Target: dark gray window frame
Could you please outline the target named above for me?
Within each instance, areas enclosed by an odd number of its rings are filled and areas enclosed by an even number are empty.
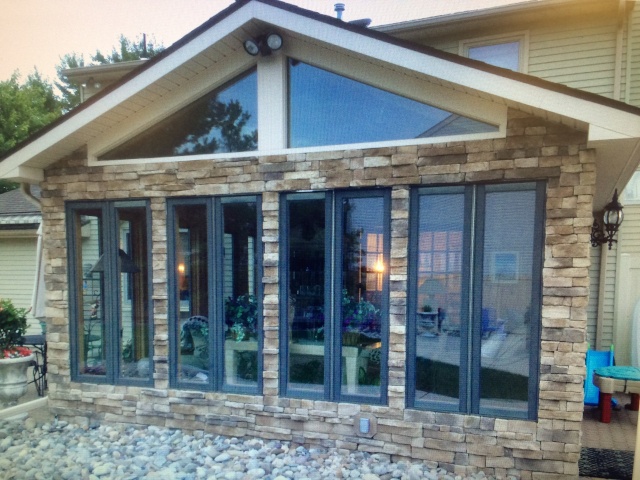
[[[264,335],[258,335],[257,366],[258,374],[257,387],[227,385],[224,381],[224,315],[223,276],[222,208],[224,204],[248,202],[255,202],[257,215],[256,262],[257,275],[256,296],[258,303],[258,332],[263,332],[263,288],[262,284],[263,270],[262,218],[261,195],[246,195],[244,196],[229,196],[186,198],[172,198],[167,200],[167,272],[177,272],[175,232],[175,206],[196,205],[205,206],[207,239],[207,281],[209,295],[208,310],[209,330],[210,334],[209,363],[211,367],[208,383],[190,382],[178,378],[179,335],[178,312],[179,304],[175,301],[178,296],[178,286],[175,275],[168,275],[169,339],[169,381],[172,388],[223,392],[245,394],[261,394],[263,387],[263,352]]]
[[[528,410],[525,416],[515,414],[511,410],[487,409],[481,414],[498,417],[537,420],[540,367],[542,287],[542,273],[544,253],[546,182],[536,182],[457,186],[453,187],[423,187],[411,189],[410,205],[409,252],[407,311],[407,352],[406,361],[407,369],[406,402],[408,408],[471,414],[480,414],[480,372],[481,322],[470,325],[470,318],[481,318],[485,207],[486,193],[501,191],[536,191],[534,229],[536,233],[533,244],[532,306],[530,327],[531,353],[529,357]],[[419,199],[421,195],[434,195],[461,192],[465,197],[465,222],[463,236],[463,283],[462,310],[463,322],[461,326],[460,393],[458,408],[453,410],[449,404],[434,402],[423,402],[415,399],[416,363],[416,325],[411,312],[417,312],[417,264],[419,216]]]
[[[67,238],[70,329],[70,361],[71,380],[79,382],[139,386],[153,386],[153,348],[154,328],[152,294],[153,284],[151,219],[150,204],[147,199],[127,200],[65,202]],[[75,211],[89,209],[100,210],[102,214],[102,240],[105,270],[104,279],[106,295],[102,305],[105,319],[120,318],[120,295],[112,292],[118,292],[117,252],[112,249],[103,247],[107,245],[118,245],[118,234],[116,224],[118,218],[117,208],[144,207],[146,212],[146,243],[148,272],[147,283],[147,310],[149,314],[149,325],[148,346],[150,366],[147,378],[139,379],[120,376],[121,347],[119,327],[114,321],[105,321],[105,343],[107,371],[105,375],[91,375],[81,374],[78,370],[78,366],[80,346],[78,344],[78,315],[83,314],[77,310],[79,294],[76,289],[78,266],[76,253],[80,247],[76,242],[75,231]],[[111,347],[117,344],[117,348]]]
[[[280,350],[280,365],[279,388],[281,395],[286,397],[352,403],[382,405],[387,404],[389,335],[389,303],[390,289],[389,274],[384,276],[381,315],[381,340],[385,346],[381,356],[380,397],[341,393],[341,382],[342,360],[340,353],[342,346],[341,329],[342,321],[342,237],[337,233],[343,220],[342,210],[340,206],[342,200],[352,198],[383,198],[384,219],[383,232],[385,240],[383,258],[386,265],[390,265],[391,223],[391,197],[389,189],[370,189],[368,190],[344,190],[310,193],[283,193],[280,198],[280,230],[279,234],[280,254],[280,326],[279,346]],[[289,200],[324,199],[326,224],[325,229],[325,311],[329,311],[332,315],[326,315],[324,324],[326,353],[324,357],[324,390],[320,393],[308,390],[292,388],[288,386],[289,372],[288,317],[289,291],[288,226]]]

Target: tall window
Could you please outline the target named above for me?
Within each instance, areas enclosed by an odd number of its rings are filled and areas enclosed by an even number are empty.
[[[292,59],[289,64],[289,147],[299,147],[346,144],[432,137],[498,131],[496,126],[458,115],[336,74]]]
[[[281,361],[284,373],[281,377],[281,390],[290,396],[371,403],[386,402],[388,333],[389,196],[387,191],[287,194],[282,201],[281,239],[282,251],[281,332]]]
[[[70,286],[72,349],[72,374],[74,378],[114,383],[150,383],[152,378],[152,357],[151,350],[152,328],[150,298],[149,225],[148,206],[146,201],[71,203],[67,207]]]
[[[519,418],[534,418],[537,410],[537,387],[543,229],[544,183],[420,189],[413,192],[411,210],[410,282],[408,308],[408,404],[417,408]]]
[[[257,72],[252,70],[197,100],[145,131],[99,157],[100,160],[147,158],[219,153],[251,151],[257,149]]]
[[[168,204],[170,256],[169,260],[170,282],[170,311],[172,330],[172,379],[177,385],[198,388],[255,393],[259,391],[261,366],[261,301],[260,283],[261,233],[260,201],[256,196],[170,200]]]

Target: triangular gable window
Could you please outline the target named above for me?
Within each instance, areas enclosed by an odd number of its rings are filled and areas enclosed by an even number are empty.
[[[99,160],[147,158],[250,151],[257,150],[257,73],[254,69],[220,88],[215,90],[173,114],[149,129],[103,155],[99,156]]]
[[[289,133],[289,146],[293,148],[373,142],[492,132],[498,131],[498,127],[449,112],[327,71],[292,59],[289,63],[289,94],[290,98]]]

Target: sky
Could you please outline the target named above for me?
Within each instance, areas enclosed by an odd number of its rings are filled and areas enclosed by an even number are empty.
[[[232,0],[0,0],[0,82],[7,79],[18,69],[23,79],[36,68],[49,80],[56,78],[55,66],[63,55],[74,52],[85,56],[85,60],[98,49],[107,55],[118,42],[120,33],[131,39],[140,38],[144,32],[167,47],[222,10],[232,4]],[[347,6],[342,18],[347,21],[362,18],[373,19],[372,25],[380,25],[418,19],[450,13],[454,11],[466,11],[484,7],[493,7],[522,2],[524,0],[339,0]],[[334,8],[335,0],[290,0],[289,3],[335,17]]]

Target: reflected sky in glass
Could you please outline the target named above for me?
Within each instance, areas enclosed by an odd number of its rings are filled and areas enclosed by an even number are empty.
[[[417,138],[458,133],[461,118],[464,122],[465,133],[497,130],[494,126],[455,115],[443,110],[388,92],[295,60],[289,60],[290,101],[290,120],[289,147],[299,147],[356,143]]]

